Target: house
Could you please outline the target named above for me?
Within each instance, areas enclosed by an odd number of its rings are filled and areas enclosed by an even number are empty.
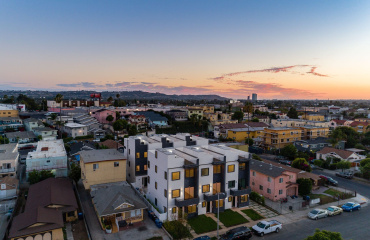
[[[270,120],[270,118],[268,116],[264,115],[256,115],[255,118],[256,118],[260,121],[258,122],[262,122],[268,124],[269,124]]]
[[[5,106],[0,106],[0,117],[17,117],[18,119],[19,115],[19,111]]]
[[[54,129],[47,127],[35,127],[37,128],[33,128],[32,130],[36,136],[42,139],[43,140],[56,140],[58,135],[58,131],[55,129]]]
[[[294,142],[294,146],[296,147],[298,151],[307,152],[307,153],[311,152],[315,152],[319,151],[325,147],[331,147],[332,145],[329,141],[329,139],[324,137],[317,137],[316,139],[304,140],[299,140]],[[344,149],[345,141],[340,141],[336,147],[336,148],[340,149]]]
[[[85,189],[90,189],[91,184],[92,185],[124,181],[126,181],[126,159],[123,154],[115,149],[97,149],[99,150],[81,151],[80,154],[81,178]]]
[[[63,127],[63,132],[67,133],[69,137],[73,137],[73,138],[82,136],[86,136],[88,135],[87,133],[88,127],[85,125],[77,123],[66,123]]]
[[[36,141],[37,140],[37,136],[31,131],[26,131],[24,132],[10,132],[5,134],[7,138],[8,138],[10,143],[31,143]]]
[[[338,127],[343,126],[347,126],[344,124],[348,121],[346,120],[332,119],[329,123],[329,128],[332,130]]]
[[[228,129],[227,132],[227,137],[228,139],[232,139],[235,141],[239,142],[243,142],[248,138],[252,138],[252,139],[256,138],[261,137],[264,135],[264,128],[262,127],[246,127],[244,128]]]
[[[308,140],[317,138],[318,137],[328,137],[329,133],[329,129],[328,127],[314,126],[308,125],[304,125],[306,126],[298,127],[300,128],[302,132],[302,136],[301,137],[303,140],[308,139]]]
[[[168,111],[165,113],[172,117],[173,120],[178,121],[187,121],[188,119],[188,115],[186,111],[178,110],[175,109]]]
[[[325,160],[328,158],[339,158],[337,159],[348,161],[352,163],[352,166],[358,166],[361,160],[366,158],[366,156],[361,155],[354,151],[350,151],[346,150],[338,149],[330,147],[326,147],[321,150],[317,152],[316,153],[316,158]]]
[[[26,118],[28,119],[24,119],[23,121],[26,131],[33,131],[34,128],[37,128],[44,127],[44,125],[40,120],[33,118]]]
[[[3,177],[9,176],[12,177],[16,177],[17,175],[18,161],[19,155],[18,148],[18,144],[16,143],[12,143],[8,144],[4,144],[0,145],[0,176]]]
[[[244,207],[249,205],[249,195],[251,191],[249,184],[249,153],[231,148],[227,147],[222,144],[217,145],[198,145],[178,147],[161,148],[148,151],[148,189],[146,196],[156,207],[160,213],[166,214],[166,220],[173,220],[183,218],[186,216],[189,218],[208,213],[222,212],[233,207]]]
[[[94,129],[99,129],[101,128],[101,124],[99,123],[97,119],[89,115],[85,114],[77,114],[73,116],[73,121],[80,124],[87,126],[88,131],[90,131]]]
[[[136,110],[135,115],[144,115],[148,124],[151,128],[155,128],[157,126],[161,127],[169,125],[168,124],[168,120],[167,118],[162,116],[158,113],[156,113],[152,111],[137,111]]]
[[[6,199],[13,198],[17,197],[19,184],[19,180],[16,178],[8,176],[1,178],[0,179],[0,200]]]
[[[226,113],[222,113],[221,111],[217,111],[214,113],[204,113],[204,117],[208,120],[209,120],[212,126],[217,126],[223,124],[239,123],[238,122],[238,120],[232,120],[232,114]]]
[[[245,123],[231,123],[227,124],[221,124],[217,126],[214,126],[214,137],[217,138],[221,137],[226,138],[227,136],[227,130],[230,129],[247,128],[249,127],[244,124]]]
[[[29,172],[35,170],[39,171],[42,170],[49,170],[53,172],[56,177],[67,177],[67,173],[68,169],[67,164],[67,154],[65,149],[63,139],[58,139],[60,140],[39,141],[36,150],[28,153],[26,160],[26,169],[27,179]]]
[[[137,130],[146,130],[147,126],[146,117],[143,115],[130,115],[128,119],[129,124],[134,125],[136,126]]]
[[[203,117],[204,111],[202,107],[188,107],[187,109],[188,119],[192,119],[191,118],[192,115],[196,115],[196,119],[203,119]]]
[[[116,141],[109,139],[108,139],[103,142],[98,142],[98,143],[100,147],[104,146],[108,148],[109,149],[115,149],[123,153],[124,151],[124,146],[120,143]]]
[[[97,110],[93,110],[91,113],[91,116],[97,119],[99,123],[105,124],[110,122],[106,120],[108,116],[112,116],[113,117],[112,124],[115,120],[116,122],[116,112],[111,110],[105,109],[101,109]]]
[[[0,133],[4,133],[11,131],[24,131],[24,129],[21,118],[15,117],[0,117]]]
[[[135,188],[143,189],[147,187],[148,179],[147,164],[148,166],[148,151],[159,148],[175,147],[197,145],[208,145],[208,139],[203,138],[195,136],[191,136],[190,134],[178,134],[174,135],[158,134],[159,135],[147,136],[132,136],[124,139],[125,156],[127,160],[127,181],[131,183]]]
[[[38,183],[31,185],[28,192],[28,196],[24,212],[14,217],[11,226],[8,237],[12,240],[29,239],[35,239],[64,240],[63,234],[64,222],[69,222],[77,220],[77,211],[78,207],[71,181],[65,178],[49,178]]]
[[[143,221],[144,217],[144,209],[147,208],[145,204],[127,182],[119,182],[115,183],[104,184],[94,185],[91,186],[91,194],[93,205],[101,226],[104,231],[106,225],[112,225],[112,233],[118,232],[120,225],[124,224],[124,220],[126,223],[133,223]]]
[[[321,114],[313,113],[304,113],[306,114],[302,115],[302,119],[308,120],[311,121],[325,121],[325,116]]]
[[[79,152],[84,151],[95,150],[96,148],[95,143],[93,142],[79,141],[76,143],[74,143],[70,145],[70,149],[69,154],[71,156],[78,156],[77,159],[79,162]]]
[[[252,191],[256,192],[273,201],[278,201],[289,196],[298,195],[297,173],[293,172],[277,166],[260,161],[256,160],[250,160],[250,177],[251,187]]]
[[[350,126],[352,128],[357,132],[360,133],[365,133],[370,132],[370,124],[369,122],[359,121],[355,121],[351,123]]]
[[[292,144],[296,141],[301,140],[302,133],[300,128],[277,127],[276,127],[274,128],[265,128],[264,131],[263,142],[264,148],[268,150],[275,149],[279,149],[291,144]]]

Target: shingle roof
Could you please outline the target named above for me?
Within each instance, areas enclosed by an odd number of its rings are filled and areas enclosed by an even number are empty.
[[[125,158],[124,154],[115,149],[100,149],[98,150],[82,151],[80,152],[80,156],[84,163],[88,163],[105,161],[116,160],[120,160],[125,159]]]
[[[256,160],[250,160],[250,169],[258,172],[271,177],[275,178],[282,175],[282,173],[286,171],[285,169],[260,161]]]
[[[17,138],[17,137],[21,139],[28,138],[36,138],[36,134],[35,136],[34,132],[30,131],[26,131],[24,132],[10,132],[5,134],[7,138]]]
[[[157,113],[150,111],[139,111],[134,113],[137,113],[135,114],[143,115],[147,118],[148,118],[152,121],[167,121],[169,120],[165,117],[164,117]]]
[[[348,159],[353,153],[353,152],[345,150],[338,149],[330,147],[326,147],[316,153],[322,154],[335,153],[341,157],[343,159]]]
[[[360,125],[362,125],[366,127],[366,126],[370,125],[370,123],[357,121],[355,121],[351,123],[350,126],[352,127],[356,127]]]
[[[270,126],[265,123],[261,122],[247,122],[246,125],[249,125],[251,127],[268,127]]]
[[[245,124],[241,123],[231,123],[227,124],[221,124],[220,123],[219,128],[227,129],[240,128],[247,128],[247,126]]]
[[[347,121],[345,120],[333,119],[332,121],[336,122],[338,125],[342,125]]]
[[[107,140],[103,142],[99,142],[99,144],[98,142],[99,146],[105,146],[109,148],[110,149],[116,149],[124,147],[123,145],[118,142],[115,141],[110,139],[107,139]]]

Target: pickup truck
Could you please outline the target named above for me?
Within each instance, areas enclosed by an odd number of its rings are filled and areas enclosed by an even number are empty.
[[[282,223],[281,223],[276,220],[273,220],[269,221],[262,221],[258,223],[252,227],[252,231],[256,234],[260,236],[264,236],[264,235],[269,233],[274,232],[278,233],[282,228]]]

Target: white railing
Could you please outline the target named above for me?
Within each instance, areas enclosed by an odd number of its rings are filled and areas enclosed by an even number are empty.
[[[0,173],[6,173],[11,172],[15,172],[15,168],[14,167],[12,168],[0,169]]]

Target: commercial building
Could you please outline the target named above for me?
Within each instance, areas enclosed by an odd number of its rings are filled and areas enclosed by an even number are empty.
[[[252,101],[257,101],[257,94],[256,93],[252,93]]]

